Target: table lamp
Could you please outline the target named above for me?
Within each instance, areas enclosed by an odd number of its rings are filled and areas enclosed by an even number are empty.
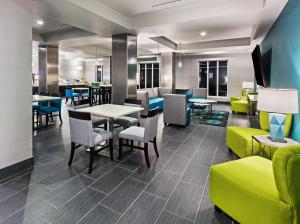
[[[298,91],[294,89],[278,89],[266,88],[264,89],[260,89],[258,93],[258,102],[257,109],[261,111],[267,112],[271,113],[269,114],[270,134],[269,138],[273,141],[280,142],[285,142],[284,136],[285,122],[286,118],[286,114],[298,114]]]

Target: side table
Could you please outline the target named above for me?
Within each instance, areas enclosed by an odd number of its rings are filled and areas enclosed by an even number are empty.
[[[260,153],[263,157],[267,157],[266,148],[270,149],[269,150],[269,158],[272,159],[272,147],[274,150],[274,148],[276,149],[288,146],[296,145],[300,144],[300,143],[289,138],[285,138],[286,142],[275,142],[269,139],[268,136],[269,135],[254,135],[256,136],[252,136],[252,147],[251,154],[253,157],[254,153],[254,141],[256,141],[259,145],[259,155]]]

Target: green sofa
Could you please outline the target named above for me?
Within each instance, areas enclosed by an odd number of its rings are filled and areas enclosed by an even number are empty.
[[[237,222],[244,224],[300,224],[300,146],[293,146],[279,149],[275,153],[272,161],[261,157],[255,156],[213,166],[210,172],[210,199],[215,206],[217,211],[221,210]]]
[[[234,152],[239,158],[242,158],[247,157],[252,155],[252,136],[255,135],[265,135],[269,134],[269,113],[265,112],[260,112],[259,116],[260,118],[260,125],[261,129],[248,128],[235,126],[231,126],[227,127],[227,131],[226,140],[228,148]],[[286,119],[285,132],[285,137],[289,136],[290,131],[292,124],[292,115],[287,115]],[[256,156],[259,150],[259,146],[258,143],[254,141],[253,144],[253,154]]]
[[[247,97],[247,91],[246,89],[242,89],[242,96],[232,96],[230,99],[230,103],[231,111],[234,113],[248,113],[248,105],[249,105]],[[254,89],[252,89],[248,92],[253,93],[254,91]]]
[[[248,111],[248,104],[249,106],[248,102],[247,97],[246,97],[240,96],[242,97],[231,97],[230,102],[231,111],[234,113],[236,112],[237,113],[247,113]]]

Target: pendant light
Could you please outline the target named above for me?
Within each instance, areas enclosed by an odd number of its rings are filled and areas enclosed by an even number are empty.
[[[182,47],[182,43],[180,43],[180,59],[178,63],[178,67],[181,68],[183,67],[182,58],[182,53],[181,55]]]

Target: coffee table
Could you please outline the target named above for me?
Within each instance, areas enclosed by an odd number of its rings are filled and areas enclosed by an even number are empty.
[[[194,105],[197,104],[203,106],[208,106],[209,108],[209,113],[211,116],[213,109],[213,104],[215,104],[218,102],[214,100],[204,99],[191,99],[188,101],[192,103],[192,109],[194,112]]]
[[[255,135],[253,136],[252,137],[252,143],[251,154],[253,157],[254,153],[254,148],[253,144],[255,140],[259,145],[259,154],[260,154],[264,157],[268,157],[268,156],[265,150],[268,146],[269,152],[269,159],[272,159],[272,148],[276,150],[276,149],[288,146],[298,145],[300,143],[289,138],[285,138],[286,142],[275,142],[269,139],[268,136],[270,135]]]

